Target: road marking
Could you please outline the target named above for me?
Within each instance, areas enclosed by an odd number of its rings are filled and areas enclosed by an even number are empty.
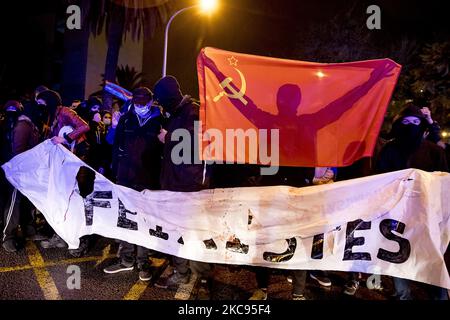
[[[167,260],[163,258],[156,258],[150,257],[151,262],[151,266],[154,267],[159,268],[163,266],[165,263],[166,265]]]
[[[150,283],[150,281],[145,281],[138,280],[133,286],[128,293],[124,296],[123,300],[139,300],[142,295]],[[156,258],[150,257],[151,265],[152,267],[159,268],[163,267],[167,262],[167,260],[163,258],[159,259],[160,258]]]
[[[44,260],[39,250],[33,242],[27,242],[26,249],[30,263],[30,264],[21,266],[9,267],[0,267],[0,273],[28,270],[33,269],[40,287],[44,294],[45,299],[50,300],[61,300],[58,290],[51,276],[45,268],[64,265],[72,265],[87,262],[95,261],[96,263],[94,267],[96,267],[106,260],[117,256],[114,254],[110,254],[111,246],[109,245],[103,249],[102,256],[96,256],[77,258],[67,259],[59,261],[44,261]],[[147,288],[150,282],[145,282],[138,280],[133,286],[123,299],[126,300],[138,300]],[[167,263],[167,259],[161,258],[162,259],[150,257],[151,265],[156,268],[161,268]],[[188,288],[184,290],[189,290],[189,284],[183,286]]]
[[[109,254],[106,258],[103,256],[96,256],[77,258],[67,259],[59,261],[50,261],[44,262],[43,266],[41,267],[50,267],[64,265],[69,265],[87,262],[94,261],[104,261],[101,259],[106,259],[115,257],[115,255],[113,254]],[[35,266],[29,265],[23,265],[25,266],[5,267],[0,267],[0,273],[10,272],[17,271],[26,270],[35,268]]]
[[[61,300],[61,297],[55,284],[51,276],[45,267],[45,262],[36,245],[32,242],[28,242],[26,246],[26,250],[28,254],[28,258],[35,274],[39,285],[43,293],[46,300]]]
[[[139,299],[149,285],[150,281],[145,281],[138,280],[133,286],[128,293],[124,296],[123,300],[139,300]]]
[[[197,280],[197,275],[194,273],[191,275],[190,282],[186,284],[182,284],[179,286],[177,291],[175,295],[175,299],[180,300],[189,300],[190,297]]]
[[[98,260],[95,265],[94,268],[98,267],[100,264],[110,257],[110,255],[111,245],[109,245],[103,249],[102,252],[102,257],[99,259]]]

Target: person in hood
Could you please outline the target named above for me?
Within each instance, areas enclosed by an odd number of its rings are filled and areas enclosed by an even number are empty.
[[[159,181],[162,147],[158,137],[161,127],[161,113],[159,108],[153,104],[153,94],[148,88],[143,87],[133,90],[133,103],[131,109],[121,117],[117,126],[114,138],[112,164],[112,174],[117,184],[141,191],[145,189],[156,190],[160,189]],[[139,270],[139,280],[144,281],[150,281],[152,277],[148,256],[151,251],[144,247],[121,241],[119,255],[120,261],[105,268],[104,272],[110,274],[133,270],[136,264]]]
[[[397,117],[393,123],[390,135],[393,139],[384,145],[380,153],[377,165],[377,172],[388,172],[410,168],[420,169],[426,171],[447,171],[448,167],[444,151],[434,143],[424,138],[425,133],[428,127],[428,121],[422,110],[412,103],[408,103]]]
[[[40,93],[37,97],[37,102],[47,108],[49,115],[49,121],[51,125],[50,130],[51,130],[50,135],[53,143],[58,144],[60,143],[68,145],[75,141],[75,149],[71,150],[83,161],[87,161],[88,149],[88,145],[86,141],[86,134],[89,130],[89,125],[74,112],[74,111],[67,107],[62,106],[61,96],[56,91],[48,90]],[[60,130],[65,127],[71,128],[71,132],[60,136]]]
[[[26,197],[21,194],[18,190],[8,183],[7,188],[8,199],[4,211],[4,227],[2,237],[2,246],[8,252],[16,252],[18,248],[17,230],[20,226],[26,238],[34,240],[43,240],[37,236],[36,228],[33,223],[32,206]],[[24,109],[21,103],[17,101],[11,100],[6,103],[4,107],[6,115],[6,129],[4,133],[6,135],[2,140],[6,143],[1,147],[6,148],[7,160],[8,161],[15,156],[32,148],[39,142],[39,133],[37,128],[31,120],[31,119],[23,114]]]
[[[409,168],[414,168],[430,172],[435,171],[448,171],[448,166],[444,149],[424,137],[425,132],[429,124],[427,115],[415,104],[407,103],[392,125],[391,135],[393,139],[383,146],[380,152],[376,169],[378,173],[382,173],[406,169]],[[411,291],[410,280],[393,277],[397,297],[401,300],[410,300],[413,298]],[[434,299],[448,299],[447,292],[444,288],[429,286],[429,290]]]
[[[155,98],[164,111],[169,117],[159,135],[160,141],[164,144],[161,177],[161,186],[162,190],[189,192],[198,191],[209,187],[209,175],[206,171],[206,164],[198,164],[198,161],[194,161],[197,153],[194,147],[195,127],[195,121],[199,121],[199,105],[193,101],[191,97],[182,94],[178,81],[172,76],[165,76],[156,83],[154,88]],[[176,272],[168,278],[160,280],[155,285],[161,288],[166,288],[189,282],[191,273],[191,270],[198,274],[200,279],[200,285],[197,298],[202,299],[209,299],[212,275],[210,264],[195,261],[191,261],[173,256],[173,262],[175,266]],[[175,163],[171,157],[172,152],[179,142],[171,139],[172,135],[175,131],[180,129],[187,130],[190,134],[192,143],[190,150],[192,150],[189,163]]]
[[[49,116],[45,105],[38,104],[36,98],[41,92],[49,90],[47,87],[41,85],[37,87],[34,91],[33,99],[28,99],[22,100],[24,107],[24,114],[35,124],[39,131],[40,137],[40,142],[48,138],[50,125],[49,124]]]
[[[89,159],[89,163],[94,169],[102,174],[104,173],[104,169],[102,166],[103,161],[103,157],[102,152],[103,152],[102,147],[105,142],[105,126],[101,120],[101,116],[99,112],[93,114],[92,118],[90,119],[89,124],[90,129],[86,134],[90,152]]]
[[[67,147],[77,156],[83,161],[88,162],[89,146],[87,142],[86,134],[89,130],[88,124],[82,119],[70,108],[62,106],[62,101],[60,95],[56,92],[49,89],[38,94],[37,99],[38,104],[44,105],[48,111],[50,127],[50,133],[49,137],[54,144],[62,144]],[[55,233],[51,239],[41,241],[42,248],[53,248],[57,247],[62,248],[66,247],[66,243]],[[68,251],[75,256],[79,256],[79,251],[85,252],[87,249],[87,244],[82,237],[79,249]]]

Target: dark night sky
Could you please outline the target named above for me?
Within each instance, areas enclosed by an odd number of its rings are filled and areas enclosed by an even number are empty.
[[[349,18],[364,27],[368,15],[365,11],[370,4],[376,4],[380,6],[382,15],[382,29],[378,31],[366,31],[378,33],[380,37],[391,38],[406,34],[421,39],[431,38],[432,34],[437,32],[448,36],[449,20],[444,1],[404,0],[378,1],[342,1],[310,0],[306,1],[298,0],[229,0],[223,2],[224,6],[219,14],[211,19],[211,25],[208,29],[208,39],[212,42],[223,43],[228,41],[237,42],[240,46],[251,47],[255,50],[262,47],[266,50],[275,47],[290,47],[295,41],[296,32],[307,31],[312,24],[322,24],[325,28],[332,18],[345,12],[350,12]],[[186,14],[185,19],[189,19]]]
[[[184,13],[175,19],[170,32],[168,73],[175,75],[185,83],[184,87],[187,93],[193,94],[197,93],[195,59],[200,47],[210,46],[237,52],[292,59],[326,62],[339,62],[330,54],[322,59],[306,55],[303,49],[317,41],[309,30],[314,26],[321,26],[329,38],[335,33],[341,33],[343,30],[329,30],[333,18],[337,16],[344,17],[359,28],[362,34],[373,34],[373,44],[351,43],[357,49],[363,49],[370,45],[380,50],[358,57],[362,60],[385,57],[396,59],[395,48],[391,49],[389,45],[400,46],[402,37],[406,36],[421,42],[431,42],[437,40],[449,40],[448,19],[443,1],[403,0],[383,1],[278,0],[223,0],[221,9],[208,19],[191,13]],[[370,4],[378,4],[381,9],[381,30],[367,30],[366,23],[368,16],[365,11]],[[156,80],[160,69],[157,53],[151,62],[147,63],[158,70],[148,76],[151,82]],[[322,40],[323,46],[329,46],[327,41]],[[147,74],[151,73],[150,67],[147,67]],[[186,0],[184,4],[194,2]],[[155,48],[158,53],[161,48]]]
[[[384,46],[384,42],[398,42],[404,34],[419,41],[448,40],[449,33],[448,12],[445,8],[445,1],[427,0],[340,1],[322,0],[222,0],[222,9],[208,20],[187,12],[176,18],[171,29],[171,37],[169,46],[170,58],[169,71],[187,81],[192,81],[190,74],[195,71],[195,57],[200,47],[209,46],[240,52],[297,59],[301,59],[300,40],[303,36],[312,36],[307,32],[312,25],[321,25],[326,28],[334,16],[351,11],[348,19],[364,28],[368,15],[364,12],[369,4],[378,4],[382,11],[382,30],[373,31],[365,30],[376,34],[380,46]],[[60,70],[54,65],[59,53],[56,45],[51,48],[54,35],[47,31],[55,24],[54,15],[48,14],[57,10],[63,15],[59,0],[42,0],[38,1],[2,1],[0,5],[0,36],[2,40],[2,48],[0,52],[0,78],[4,81],[8,78],[12,84],[24,83],[31,87],[45,79],[49,82]],[[195,2],[190,0],[177,0],[181,5]],[[194,86],[187,86],[189,90],[194,90]],[[161,61],[154,61],[158,66]]]

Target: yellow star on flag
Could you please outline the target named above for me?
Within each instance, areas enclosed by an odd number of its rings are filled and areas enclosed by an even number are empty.
[[[230,66],[234,66],[237,67],[237,64],[238,60],[233,56],[230,57],[232,58],[228,58],[228,60],[230,64]]]

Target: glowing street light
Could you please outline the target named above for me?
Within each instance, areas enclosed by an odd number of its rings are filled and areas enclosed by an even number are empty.
[[[217,0],[201,0],[198,4],[180,9],[171,16],[166,26],[165,30],[164,51],[163,64],[162,77],[166,76],[167,59],[168,39],[168,34],[170,26],[174,18],[178,15],[187,10],[195,8],[200,8],[201,13],[210,13],[214,11],[217,7]]]
[[[210,13],[216,10],[216,9],[218,5],[217,0],[201,0],[199,6],[200,4],[201,11],[206,13]]]

